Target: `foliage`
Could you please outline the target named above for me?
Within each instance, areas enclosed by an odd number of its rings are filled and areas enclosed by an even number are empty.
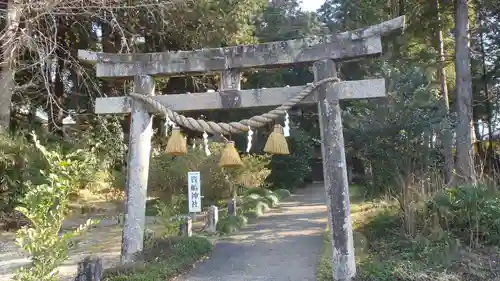
[[[227,212],[223,212],[219,219],[217,227],[218,231],[222,233],[231,233],[243,227],[247,224],[248,219],[255,219],[263,215],[264,213],[269,211],[271,207],[277,207],[279,204],[280,198],[273,192],[267,189],[261,188],[251,188],[242,196],[238,197],[237,205],[238,207],[236,216],[229,216]]]
[[[291,196],[291,194],[289,190],[285,189],[279,189],[274,191],[277,195],[280,200],[286,199],[286,198]]]
[[[72,179],[73,189],[72,193],[78,194],[79,189],[84,189],[97,194],[106,194],[114,192],[116,188],[124,185],[122,172],[114,169],[117,161],[123,159],[124,151],[124,144],[116,141],[116,137],[118,129],[115,123],[103,121],[102,125],[88,131],[68,135],[64,140],[57,143],[46,143],[46,147],[63,154],[70,154],[74,161],[75,169]],[[0,199],[0,212],[9,212],[18,203],[18,199],[22,198],[27,190],[24,182],[30,182],[34,185],[39,185],[47,183],[47,178],[38,171],[48,169],[47,159],[28,141],[29,136],[18,135],[11,137],[2,133],[0,137],[0,166],[1,176]]]
[[[272,189],[284,189],[293,190],[303,186],[306,178],[311,173],[311,169],[309,160],[312,154],[313,144],[312,138],[305,132],[301,129],[292,127],[290,137],[287,138],[290,152],[290,155],[273,155],[270,165],[271,173],[266,180],[270,185]]]
[[[256,210],[260,210],[257,212],[262,213],[268,211],[270,208],[269,200],[265,197],[257,194],[250,194],[240,198],[240,210],[244,212],[247,211]]]
[[[265,197],[265,199],[269,202],[269,206],[275,208],[273,207],[277,207],[279,204],[280,199],[279,199],[278,195],[274,194],[270,194]]]
[[[460,186],[455,188],[450,188],[438,193],[432,199],[427,202],[427,215],[429,219],[435,216],[438,221],[440,226],[445,230],[460,238],[464,243],[468,243],[472,247],[477,247],[485,244],[496,245],[500,242],[500,222],[498,219],[500,216],[500,195],[495,191],[493,192],[485,186],[470,187],[472,186]]]
[[[145,247],[143,254],[144,263],[135,265],[131,267],[119,267],[105,270],[103,281],[139,281],[162,280],[169,280],[181,273],[189,266],[208,254],[213,247],[210,241],[202,237],[170,237],[155,239]]]
[[[488,248],[482,247],[475,249],[466,246],[460,241],[469,242],[468,229],[469,219],[471,215],[470,206],[474,204],[478,206],[487,206],[480,201],[496,201],[483,189],[474,190],[464,187],[440,192],[435,199],[427,201],[427,211],[418,213],[422,218],[418,227],[419,231],[415,237],[405,235],[403,230],[402,211],[394,201],[359,201],[351,196],[354,231],[355,252],[357,259],[357,276],[355,280],[364,281],[420,281],[443,280],[447,281],[466,280],[473,280],[484,281],[491,280],[500,270],[490,267],[488,261],[500,258],[500,249],[493,247]],[[324,252],[318,264],[317,271],[317,280],[326,281],[332,281],[331,257],[332,253],[330,235],[327,228],[324,243]],[[446,219],[448,227],[444,229],[435,228],[428,224],[437,221],[433,218],[438,214],[439,210],[443,210],[441,217]],[[465,211],[459,211],[457,206],[461,206]],[[455,221],[463,225],[454,226]],[[479,210],[486,210],[489,208],[479,208]],[[481,230],[487,226],[480,225]],[[359,191],[353,190],[352,195]],[[465,218],[458,218],[461,214]],[[464,203],[464,201],[476,203]]]
[[[381,106],[371,103],[360,103],[357,107],[350,111],[351,114],[344,119],[346,130],[345,138],[349,149],[347,153],[352,157],[356,157],[362,159],[371,172],[366,175],[371,186],[366,191],[372,196],[383,194],[398,196],[406,189],[405,185],[411,177],[416,180],[427,179],[430,173],[437,174],[443,162],[440,145],[431,138],[438,131],[442,131],[448,128],[449,120],[438,107],[436,88],[432,84],[430,78],[422,69],[402,66],[395,68],[383,65],[382,70],[392,83],[388,90],[388,106]]]
[[[247,189],[243,195],[257,194],[258,195],[263,197],[274,193],[270,190],[265,188],[259,187],[257,188],[253,188]]]
[[[10,212],[19,202],[23,197],[28,187],[24,184],[27,180],[37,184],[44,182],[44,177],[38,172],[47,167],[46,162],[43,158],[43,155],[31,145],[27,141],[23,136],[12,137],[2,134],[0,138],[0,212]]]
[[[218,164],[220,157],[221,145],[215,143],[211,145],[212,155],[206,156],[203,151],[197,150],[190,150],[186,155],[174,157],[162,153],[152,159],[149,176],[149,186],[148,188],[153,196],[157,196],[165,202],[170,202],[175,195],[180,194],[187,194],[187,175],[188,171],[200,171],[201,175],[201,187],[204,198],[203,202],[204,206],[210,205],[215,203],[221,199],[226,199],[232,196],[233,189],[239,186],[261,186],[269,173],[265,166],[269,161],[267,156],[255,155],[246,155],[241,158],[245,167],[229,170],[221,168]]]
[[[32,267],[28,269],[23,269],[15,276],[14,280],[25,281],[56,281],[57,267],[63,263],[68,257],[68,251],[72,244],[72,240],[93,224],[91,220],[77,229],[69,232],[60,233],[63,222],[67,214],[70,201],[70,194],[75,188],[75,177],[80,171],[81,164],[77,158],[79,151],[64,156],[54,151],[49,151],[37,141],[35,134],[33,136],[36,146],[46,159],[48,164],[48,169],[39,171],[48,180],[45,184],[35,185],[28,183],[28,190],[17,209],[32,222],[32,227],[24,227],[17,232],[17,244],[31,255]]]
[[[270,206],[268,200],[264,197],[262,197],[256,194],[251,194],[240,199],[240,206],[239,213],[240,213],[248,218],[254,219],[260,217],[266,212],[270,210]]]
[[[119,167],[122,165],[126,155],[127,146],[124,142],[124,136],[123,129],[118,119],[119,118],[105,118],[96,116],[88,126],[85,131],[76,131],[72,132],[65,137],[62,142],[63,145],[66,150],[71,151],[75,149],[83,149],[91,152],[93,158],[96,158],[98,163],[98,169],[107,169]]]
[[[255,188],[263,186],[265,180],[272,171],[266,167],[271,162],[271,158],[269,155],[246,154],[240,157],[244,164],[244,168],[238,169],[233,172],[236,183],[243,186],[251,188]]]
[[[178,217],[182,212],[183,207],[186,205],[186,197],[182,195],[178,195],[180,196],[175,197],[173,201],[168,205],[161,201],[158,201],[156,205],[157,212],[156,216],[160,218],[160,223],[162,226],[163,236],[169,236],[174,235],[178,233],[180,224],[182,223],[182,219]]]
[[[227,234],[232,233],[238,230],[246,225],[248,221],[248,218],[243,215],[239,214],[235,216],[230,216],[226,213],[220,217],[218,222],[217,225],[217,230],[222,233]]]

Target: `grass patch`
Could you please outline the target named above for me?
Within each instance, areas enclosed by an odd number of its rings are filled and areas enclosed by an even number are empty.
[[[439,230],[424,236],[418,235],[412,238],[404,235],[398,207],[390,202],[365,202],[359,197],[351,198],[357,272],[356,281],[483,281],[495,280],[500,275],[500,269],[496,265],[500,260],[500,252],[497,248],[489,247],[482,247],[478,249],[470,249],[455,235],[448,231]],[[317,266],[316,276],[318,281],[333,281],[331,264],[332,254],[330,235],[327,229],[324,238],[324,251]]]
[[[332,273],[331,260],[332,252],[331,241],[329,232],[327,227],[327,229],[324,235],[324,243],[323,245],[324,249],[317,266],[316,271],[316,280],[321,281],[327,281],[333,280]]]
[[[203,257],[207,255],[212,249],[212,243],[204,237],[170,237],[162,239],[156,239],[147,245],[144,251],[143,258],[144,262],[136,265],[125,267],[118,267],[106,270],[104,274],[103,281],[141,281],[168,280],[182,273]]]

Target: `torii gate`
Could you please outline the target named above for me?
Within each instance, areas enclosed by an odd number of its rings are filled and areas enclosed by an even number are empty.
[[[158,53],[122,54],[97,53],[79,49],[79,59],[95,65],[97,77],[116,78],[134,78],[134,93],[149,96],[163,105],[174,111],[187,111],[276,106],[284,103],[304,88],[300,86],[262,89],[240,90],[240,70],[247,68],[281,66],[313,62],[315,81],[337,76],[335,62],[378,54],[382,53],[381,37],[389,33],[403,29],[405,18],[403,16],[366,28],[332,35],[251,45],[243,45],[221,48],[212,48],[190,51],[173,51]],[[350,280],[356,273],[346,164],[339,99],[363,99],[385,97],[385,79],[368,80],[339,82],[334,84],[325,84],[318,87],[315,95],[311,95],[301,101],[301,104],[318,103],[322,143],[323,167],[333,253],[333,275],[335,280]],[[124,223],[122,247],[122,263],[133,262],[135,254],[142,251],[145,220],[145,210],[152,131],[152,115],[155,110],[141,101],[130,97],[96,98],[95,114],[131,114],[126,192],[126,207]],[[222,74],[218,92],[213,92],[154,96],[155,88],[152,76],[181,75],[206,72],[211,73],[218,72]]]

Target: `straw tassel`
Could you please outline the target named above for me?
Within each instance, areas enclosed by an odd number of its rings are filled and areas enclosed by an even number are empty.
[[[231,168],[235,168],[243,166],[243,163],[235,147],[235,145],[233,141],[228,141],[225,146],[221,154],[221,159],[220,157],[219,165],[220,167]]]
[[[283,128],[281,125],[275,125],[273,132],[270,134],[264,148],[264,152],[272,154],[282,155],[286,155],[290,154],[287,141],[284,135]]]
[[[176,127],[172,128],[172,133],[167,143],[166,149],[166,153],[169,155],[174,156],[178,156],[183,155],[187,153],[187,142],[185,138],[181,135],[180,128]]]

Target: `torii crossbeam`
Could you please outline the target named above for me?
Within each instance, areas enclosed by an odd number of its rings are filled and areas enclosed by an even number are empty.
[[[264,89],[240,90],[240,71],[246,68],[268,67],[279,67],[314,62],[315,82],[328,77],[336,77],[335,61],[342,61],[382,54],[381,37],[404,28],[405,17],[399,17],[367,28],[333,35],[252,45],[245,45],[222,48],[212,48],[190,51],[173,51],[158,53],[136,54],[108,54],[79,50],[79,59],[95,65],[97,77],[108,78],[134,78],[134,92],[150,96],[155,96],[155,88],[152,76],[175,76],[198,73],[221,73],[219,92],[167,95],[152,97],[164,106],[176,111],[243,108],[281,105],[304,87],[288,87]],[[322,86],[312,95],[302,101],[302,103],[318,103],[322,142],[323,165],[333,253],[333,275],[335,280],[350,280],[356,274],[346,165],[339,100],[385,97],[385,84],[383,79],[372,80],[348,81]],[[152,130],[152,115],[155,111],[141,102],[130,97],[97,98],[95,109],[96,114],[131,114],[126,194],[127,194],[122,246],[122,263],[132,262],[136,253],[142,251],[145,219],[145,208]]]

